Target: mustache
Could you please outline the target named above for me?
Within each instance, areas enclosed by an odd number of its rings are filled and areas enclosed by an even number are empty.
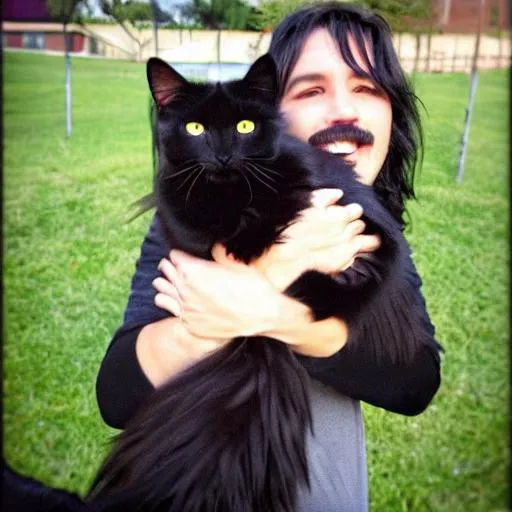
[[[316,146],[324,145],[336,142],[340,140],[344,140],[355,143],[359,145],[371,145],[374,141],[374,137],[372,133],[368,131],[353,125],[338,124],[320,131],[312,135],[308,140],[309,144]]]

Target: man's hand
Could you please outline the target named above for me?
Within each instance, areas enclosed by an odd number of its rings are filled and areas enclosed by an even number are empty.
[[[342,191],[335,189],[322,189],[312,193],[311,207],[303,211],[299,219],[284,231],[282,236],[283,242],[275,244],[259,258],[250,264],[265,274],[272,283],[280,290],[284,290],[303,273],[308,270],[315,270],[329,274],[337,273],[351,266],[358,254],[375,251],[379,246],[379,238],[374,235],[362,235],[366,225],[360,218],[363,212],[361,206],[355,203],[344,206],[335,205],[342,195]]]
[[[254,335],[273,329],[278,321],[281,295],[257,269],[238,262],[227,256],[224,248],[217,244],[211,253],[216,261],[206,261],[176,250],[172,251],[170,260],[163,259],[158,267],[164,276],[154,280],[153,285],[159,293],[155,297],[156,305],[168,311],[181,319],[185,327],[192,335],[212,339],[220,339]]]

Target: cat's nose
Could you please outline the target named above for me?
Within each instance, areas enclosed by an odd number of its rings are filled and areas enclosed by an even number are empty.
[[[226,155],[216,155],[216,158],[220,164],[221,163],[223,166],[227,166],[230,161],[232,157],[232,155],[224,156]]]

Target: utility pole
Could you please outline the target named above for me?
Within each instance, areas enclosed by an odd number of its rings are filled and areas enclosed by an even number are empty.
[[[72,97],[71,72],[70,41],[71,37],[67,30],[67,23],[64,23],[63,27],[65,50],[65,94],[66,102],[65,100],[66,110],[66,133],[67,137],[71,137],[72,133],[72,103],[71,105]]]
[[[79,5],[83,5],[83,0],[46,0],[46,4],[51,16],[62,23],[62,32],[64,40],[65,66],[65,100],[66,122],[66,136],[71,138],[72,132],[72,93],[71,66],[72,36],[69,31],[69,26],[75,17],[76,11]]]
[[[483,20],[485,5],[485,0],[480,0],[480,4],[478,18],[478,29],[476,37],[475,46],[471,68],[471,79],[468,103],[466,110],[463,135],[461,141],[460,154],[456,178],[456,182],[460,183],[463,178],[465,161],[467,149],[470,125],[476,92],[478,79],[478,61],[481,33],[483,24]]]

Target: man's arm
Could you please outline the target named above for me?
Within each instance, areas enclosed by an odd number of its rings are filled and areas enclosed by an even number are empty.
[[[371,349],[362,343],[350,344],[346,324],[333,318],[314,323],[307,306],[283,296],[279,327],[267,333],[294,346],[299,359],[311,376],[347,395],[393,411],[409,414],[420,412],[428,403],[439,385],[439,360],[437,348],[419,289],[419,279],[413,270],[417,282],[411,282],[411,288],[423,305],[418,310],[420,318],[426,320],[424,324],[426,342],[416,354],[411,364],[405,367],[385,358],[376,359]],[[190,350],[195,343],[185,343],[188,349],[184,351],[177,321],[154,304],[154,293],[151,283],[158,274],[158,262],[169,253],[163,242],[158,221],[154,220],[142,248],[125,317],[125,323],[116,334],[103,361],[97,381],[98,402],[105,422],[119,429],[166,374],[170,376],[181,367],[194,362],[201,354],[201,349]]]
[[[116,332],[102,363],[98,376],[96,385],[97,399],[104,422],[115,428],[123,428],[126,422],[150,394],[172,376],[219,347],[219,343],[214,341],[192,338],[177,318],[169,317],[144,325],[129,326],[125,325]]]
[[[96,396],[101,415],[107,424],[116,428],[123,428],[126,422],[155,388],[146,375],[137,357],[136,342],[145,325],[161,325],[169,321],[169,314],[154,305],[155,292],[151,285],[152,281],[159,275],[158,264],[168,253],[169,248],[165,245],[158,219],[154,217],[142,245],[139,259],[136,264],[136,270],[132,279],[130,294],[121,327],[117,330],[112,339],[101,364],[96,383]]]
[[[441,380],[440,369],[440,353],[442,349],[435,338],[435,329],[431,322],[427,312],[425,301],[421,293],[421,281],[409,256],[404,263],[406,278],[402,284],[402,292],[408,297],[407,312],[407,327],[392,331],[388,325],[373,331],[380,332],[385,339],[378,340],[380,347],[375,347],[365,335],[365,326],[357,332],[349,331],[347,341],[343,348],[331,356],[326,358],[310,357],[298,354],[298,358],[311,376],[332,387],[342,394],[358,399],[393,412],[409,415],[419,414],[426,408],[439,388]],[[396,350],[386,350],[385,343],[392,343],[395,347],[414,348],[407,358],[396,358]]]

